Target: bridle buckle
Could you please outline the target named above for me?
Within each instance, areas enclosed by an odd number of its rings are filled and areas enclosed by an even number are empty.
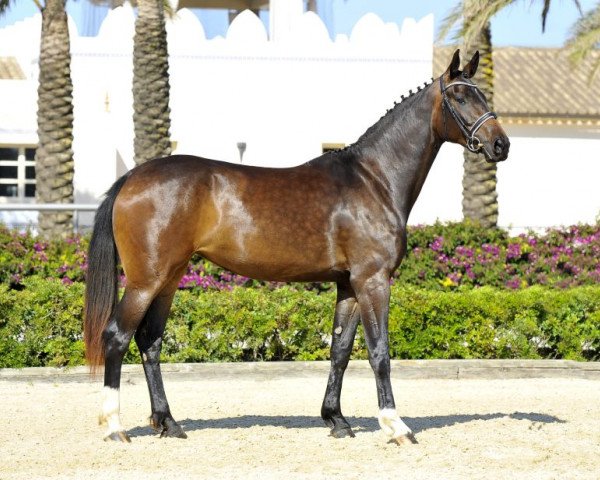
[[[480,141],[477,136],[473,136],[467,139],[467,146],[470,151],[476,153],[480,151],[482,147],[482,145]]]

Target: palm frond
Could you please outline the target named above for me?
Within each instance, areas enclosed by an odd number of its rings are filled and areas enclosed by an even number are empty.
[[[542,32],[546,32],[545,31],[546,22],[550,7],[551,1],[552,0],[544,0],[544,6],[543,6],[541,18],[542,22]],[[580,2],[579,0],[573,0],[573,2],[577,8],[581,16],[583,13]]]
[[[600,1],[593,9],[585,13],[574,25],[571,30],[570,35],[565,44],[570,60],[577,66],[581,64],[594,51],[600,49]],[[590,81],[597,75],[600,68],[600,57],[592,64]]]
[[[475,2],[469,3],[470,11],[466,13],[463,23],[462,29],[455,35],[455,40],[461,40],[467,49],[475,37],[485,26],[497,12],[516,1],[517,0],[493,0],[486,2]],[[472,8],[476,3],[479,8]]]
[[[544,4],[542,12],[542,32],[544,32],[548,13],[550,8],[551,0],[544,0]]]
[[[440,26],[436,39],[437,43],[443,41],[448,35],[454,26],[461,22],[463,14],[463,9],[462,2],[457,2],[457,4],[451,9],[443,20]]]

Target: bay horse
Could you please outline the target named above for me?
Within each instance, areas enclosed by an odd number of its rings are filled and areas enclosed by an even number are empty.
[[[348,148],[323,155],[296,167],[280,169],[246,166],[184,155],[175,155],[150,161],[135,168],[116,181],[97,211],[89,252],[86,288],[84,332],[87,360],[93,370],[104,364],[104,382],[101,421],[107,424],[106,440],[130,441],[119,418],[119,394],[122,360],[133,337],[139,349],[151,399],[151,425],[164,437],[187,437],[172,415],[164,390],[159,361],[162,338],[172,300],[192,255],[196,253],[220,266],[246,277],[277,282],[329,281],[338,284],[331,348],[331,368],[320,415],[334,437],[355,436],[350,425],[341,412],[340,399],[343,377],[348,364],[357,326],[361,321],[375,378],[381,427],[395,442],[416,441],[413,433],[397,414],[391,385],[388,334],[390,279],[407,251],[406,226],[412,208],[441,145],[448,140],[483,154],[489,162],[506,160],[510,142],[473,80],[480,59],[477,52],[461,72],[458,49],[445,73],[397,104]],[[128,281],[119,302],[117,267],[119,258]]]

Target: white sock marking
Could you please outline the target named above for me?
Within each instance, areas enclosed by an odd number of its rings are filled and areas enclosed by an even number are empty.
[[[385,408],[380,410],[378,418],[380,426],[387,435],[393,438],[397,438],[411,434],[413,433],[408,426],[404,423],[398,415],[395,409]]]
[[[104,387],[102,393],[103,398],[101,419],[108,424],[107,436],[115,432],[123,431],[123,428],[120,422],[119,413],[120,409],[119,396],[119,389],[116,389],[108,387]]]

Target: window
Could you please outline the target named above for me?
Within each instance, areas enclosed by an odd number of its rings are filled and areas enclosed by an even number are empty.
[[[3,197],[16,200],[23,200],[27,198],[35,198],[36,185],[35,164],[35,148],[26,146],[0,146],[0,197]]]

